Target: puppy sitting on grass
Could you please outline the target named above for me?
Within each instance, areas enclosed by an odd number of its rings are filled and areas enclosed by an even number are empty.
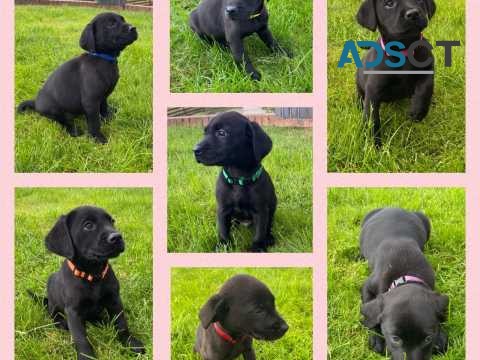
[[[379,30],[380,36],[379,43],[384,51],[382,63],[368,70],[383,71],[395,70],[404,71],[433,70],[433,54],[428,48],[419,46],[414,51],[414,59],[419,62],[424,62],[431,57],[432,63],[426,67],[420,68],[411,63],[407,58],[405,63],[402,67],[393,69],[385,63],[389,59],[389,55],[385,49],[385,44],[395,41],[402,43],[407,50],[413,42],[424,39],[422,32],[427,26],[435,11],[436,7],[433,0],[364,0],[357,14],[359,24],[372,31]],[[357,69],[356,80],[358,94],[362,101],[364,109],[364,116],[365,120],[373,119],[373,130],[375,146],[378,148],[382,146],[380,112],[380,106],[382,102],[389,102],[404,98],[411,98],[409,114],[413,121],[422,121],[428,113],[433,93],[434,79],[433,74],[364,74],[366,63],[371,62],[377,57],[376,49],[370,48],[363,60],[363,68]],[[397,58],[393,57],[391,61],[396,62]],[[407,52],[403,50],[404,56]]]
[[[55,324],[59,328],[70,331],[77,353],[77,360],[95,359],[94,351],[87,337],[86,322],[102,322],[105,310],[108,316],[108,320],[114,323],[118,338],[122,344],[138,354],[145,354],[145,348],[142,342],[134,337],[129,331],[122,302],[120,296],[119,282],[112,268],[109,263],[109,259],[117,257],[124,251],[125,245],[122,236],[115,228],[113,219],[104,209],[88,206],[83,206],[72,210],[67,214],[60,217],[45,238],[45,244],[48,250],[65,258],[61,268],[49,277],[47,285],[47,297],[43,298],[29,291],[31,296],[46,307]]]
[[[117,63],[117,58],[124,49],[138,38],[136,28],[126,22],[122,16],[114,13],[103,13],[96,16],[83,30],[80,40],[80,47],[84,49],[85,53],[66,62],[52,73],[38,93],[36,99],[22,102],[17,109],[20,114],[30,109],[61,124],[72,137],[81,136],[80,131],[75,127],[73,118],[78,115],[86,115],[89,134],[99,143],[106,143],[107,139],[101,131],[101,118],[106,119],[111,115],[111,110],[107,103],[107,99],[114,89],[119,78],[119,71]]]
[[[250,75],[253,80],[261,80],[261,74],[255,69],[244,48],[243,39],[253,33],[257,33],[261,39],[272,51],[292,57],[290,52],[280,46],[271,33],[268,27],[268,15],[265,0],[202,0],[199,6],[190,14],[190,26],[192,30],[204,40],[210,42],[215,41],[221,45],[231,49],[236,64],[240,67],[245,67],[246,72]]]
[[[220,241],[224,244],[229,243],[232,220],[249,223],[253,221],[255,232],[252,245],[249,250],[253,252],[267,252],[267,247],[274,245],[274,238],[271,232],[277,201],[274,187],[269,175],[260,162],[272,150],[272,140],[259,125],[236,112],[226,112],[218,115],[213,118],[205,129],[203,139],[194,147],[193,151],[197,161],[208,166],[216,165],[223,167],[216,184],[217,213],[217,222]]]
[[[253,339],[272,341],[280,338],[288,331],[288,325],[275,309],[275,298],[266,285],[250,275],[236,275],[227,281],[222,287],[219,292],[211,297],[200,310],[199,317],[201,322],[197,329],[195,346],[194,350],[205,360],[232,360],[242,355],[245,360],[255,360],[256,356],[253,347]]]

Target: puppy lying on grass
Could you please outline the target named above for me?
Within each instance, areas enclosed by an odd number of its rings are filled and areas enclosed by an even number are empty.
[[[362,288],[362,303],[361,312],[364,317],[363,324],[372,330],[369,340],[369,345],[375,352],[384,355],[387,348],[392,360],[430,360],[433,353],[442,354],[447,351],[448,343],[447,336],[440,324],[446,320],[449,300],[447,296],[435,292],[435,273],[422,252],[430,234],[430,222],[423,213],[406,211],[398,208],[375,209],[367,215],[363,221],[360,239],[361,254],[368,262],[371,273]]]

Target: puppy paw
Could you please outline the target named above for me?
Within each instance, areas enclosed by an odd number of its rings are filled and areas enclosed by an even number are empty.
[[[267,248],[265,243],[253,243],[251,247],[248,250],[248,252],[262,253],[267,252]]]
[[[252,71],[250,74],[251,79],[256,81],[260,81],[261,79],[261,74],[257,71]]]
[[[446,333],[442,330],[441,329],[437,335],[437,336],[433,345],[433,353],[436,354],[443,354],[447,352],[448,348],[448,337]]]
[[[74,137],[78,137],[83,135],[83,133],[79,128],[78,130],[75,126],[71,126],[73,127],[67,128],[67,132],[68,132],[70,136]]]
[[[97,134],[93,136],[96,142],[100,144],[105,144],[109,141],[107,139],[103,134],[99,133],[100,134]]]
[[[108,106],[106,110],[100,111],[100,114],[103,120],[106,122],[110,121],[116,113],[117,111],[118,110],[114,107]]]
[[[127,341],[126,346],[133,352],[139,354],[145,354],[145,347],[143,343],[139,340],[132,336],[130,336]]]
[[[272,246],[275,244],[275,237],[271,234],[269,234],[266,236],[265,243],[267,247]]]
[[[369,347],[374,351],[380,354],[385,354],[385,340],[381,337],[377,335],[370,335],[369,338]]]
[[[423,110],[422,109],[418,110],[410,110],[409,113],[409,117],[415,122],[419,122],[423,120],[426,116],[428,112],[428,108],[427,110]]]

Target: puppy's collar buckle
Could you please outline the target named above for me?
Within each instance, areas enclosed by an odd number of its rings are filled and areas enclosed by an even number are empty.
[[[260,177],[263,172],[263,167],[260,165],[259,167],[252,176],[248,177],[240,176],[242,177],[235,178],[231,176],[225,168],[223,168],[222,173],[224,179],[228,184],[233,185],[246,186],[246,185],[255,183]]]
[[[108,54],[102,53],[92,52],[88,52],[89,55],[100,58],[104,60],[113,64],[116,64],[117,62],[117,57],[112,56]]]
[[[429,287],[424,280],[418,277],[410,275],[405,275],[393,281],[388,290],[389,291],[406,284],[418,284],[422,285],[426,287]]]
[[[248,336],[244,336],[241,338],[237,340],[233,338],[230,334],[228,334],[226,330],[221,326],[219,322],[212,323],[216,333],[216,334],[227,342],[233,345],[243,342]]]
[[[69,268],[72,272],[74,276],[79,278],[84,279],[90,282],[92,282],[96,281],[103,280],[107,274],[109,269],[109,266],[108,262],[105,266],[105,267],[101,273],[97,275],[93,275],[79,270],[76,266],[72,261],[67,259],[67,264]]]

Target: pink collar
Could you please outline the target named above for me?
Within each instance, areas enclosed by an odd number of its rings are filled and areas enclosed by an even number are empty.
[[[429,287],[426,282],[422,279],[418,277],[410,275],[405,275],[393,281],[388,290],[389,291],[403,285],[414,283]]]
[[[214,324],[213,322],[213,326],[217,335],[232,345],[243,342],[247,337],[248,336],[243,336],[243,337],[237,340],[235,339],[229,334],[227,332],[220,324],[219,322],[215,322]]]
[[[391,55],[387,53],[384,40],[382,36],[379,39],[380,44],[384,52],[387,56],[389,56]],[[404,50],[399,50],[400,54],[401,52],[406,58],[408,55],[408,49],[402,49]],[[423,40],[423,33],[420,34],[420,39],[418,40]]]

